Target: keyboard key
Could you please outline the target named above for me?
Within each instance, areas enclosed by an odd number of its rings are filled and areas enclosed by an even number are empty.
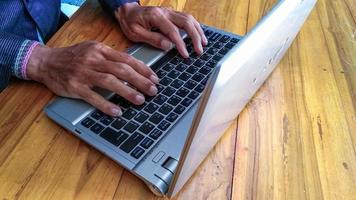
[[[233,47],[237,44],[235,43],[230,42],[226,44],[225,47],[225,48],[229,50],[233,48]]]
[[[196,60],[192,58],[188,58],[184,60],[183,63],[187,65],[190,65]]]
[[[177,89],[181,87],[184,83],[182,80],[177,79],[173,81],[170,86],[171,86]]]
[[[137,111],[130,109],[129,109],[123,113],[122,117],[129,120],[133,118],[137,113]]]
[[[187,93],[191,92],[187,89],[183,87],[179,89],[176,93],[177,96],[178,94],[178,96],[183,98],[187,95],[189,94]]]
[[[176,57],[174,58],[169,62],[175,65],[178,65],[183,59]]]
[[[195,61],[193,65],[198,67],[202,67],[205,63],[205,61],[200,59],[199,59]]]
[[[99,111],[96,111],[92,113],[91,116],[92,117],[97,120],[98,120],[104,116],[104,114],[103,113]]]
[[[194,100],[195,99],[199,96],[199,93],[195,91],[191,91],[191,93],[187,96],[190,98]]]
[[[143,123],[147,118],[148,120],[149,115],[143,112],[139,112],[141,113],[138,113],[134,119],[138,122]]]
[[[195,59],[197,59],[201,56],[199,55],[195,52],[194,52],[189,56]]]
[[[164,78],[160,80],[160,84],[164,85],[165,86],[169,85],[173,80],[173,79],[166,77],[164,77]]]
[[[217,61],[213,60],[211,60],[205,65],[211,68],[213,68],[217,65]]]
[[[179,103],[182,99],[175,95],[173,95],[167,102],[172,105],[175,106]]]
[[[223,57],[224,56],[218,54],[212,57],[214,58],[211,59],[218,61],[220,61]]]
[[[201,58],[202,60],[207,61],[211,58],[211,55],[210,55],[206,53],[202,55]]]
[[[151,103],[147,105],[144,110],[148,112],[148,113],[152,113],[156,111],[159,107],[155,104],[153,103]]]
[[[99,121],[102,123],[106,125],[108,125],[115,119],[113,117],[106,115]]]
[[[174,69],[180,72],[183,72],[188,66],[184,64],[180,63],[182,64],[180,64]]]
[[[192,80],[187,81],[184,85],[185,87],[189,89],[193,89],[197,84],[198,83]]]
[[[201,73],[205,75],[209,74],[210,73],[212,69],[209,67],[206,66],[202,68],[198,71]]]
[[[164,117],[164,116],[156,112],[156,113],[153,114],[149,119],[149,121],[155,124],[157,124],[161,122]]]
[[[99,135],[103,138],[112,144],[116,146],[119,146],[128,136],[129,135],[121,131],[119,132],[117,132],[110,128],[107,128]]]
[[[228,53],[230,49],[224,48],[222,48],[219,52],[219,54],[224,55]]]
[[[166,104],[162,104],[164,105],[159,109],[159,112],[165,115],[167,115],[173,108],[173,107],[165,103]]]
[[[164,70],[168,72],[175,68],[175,65],[169,63],[167,64],[163,67],[161,68]]]
[[[206,85],[208,80],[208,77],[205,77],[201,82],[201,84]]]
[[[160,71],[156,72],[156,74],[160,80],[162,78],[167,74],[167,72],[163,70],[158,70]]]
[[[155,140],[159,138],[162,134],[163,132],[157,129],[154,129],[150,134],[149,136],[153,139],[155,139]]]
[[[113,95],[115,96],[111,97],[109,101],[117,105],[120,104],[123,99],[123,98],[117,95]]]
[[[232,37],[225,35],[223,35],[220,39],[219,41],[225,43],[227,43],[230,39]]]
[[[188,73],[184,72],[178,77],[180,80],[186,81],[192,76]]]
[[[91,131],[97,134],[99,134],[104,128],[105,127],[97,123],[95,123],[90,129]]]
[[[162,130],[163,131],[167,130],[170,125],[170,123],[166,121],[162,121],[158,126],[158,128]]]
[[[204,32],[206,37],[209,37],[213,32],[211,30],[207,29],[205,29]]]
[[[194,90],[200,93],[204,90],[205,86],[201,84],[199,84]]]
[[[150,124],[152,123],[146,122],[140,126],[139,130],[143,133],[147,135],[148,133],[149,135],[149,133],[154,127],[154,125]]]
[[[130,155],[135,158],[137,159],[144,154],[145,151],[141,148],[140,147],[136,147]]]
[[[124,119],[120,118],[117,118],[111,125],[112,127],[118,130],[119,130],[127,123]]]
[[[129,123],[124,126],[124,130],[125,130],[130,133],[134,132],[139,126],[138,124],[132,121],[129,122]]]
[[[130,136],[120,147],[124,152],[128,153],[135,147],[143,140],[144,136],[139,133],[136,132]]]
[[[174,94],[176,90],[175,89],[171,87],[168,87],[161,93],[167,96],[170,96]]]
[[[216,32],[212,34],[209,38],[209,39],[213,41],[217,41],[221,36],[221,34]]]
[[[215,55],[219,50],[219,49],[212,47],[206,52],[211,55]]]
[[[212,46],[215,48],[221,49],[225,44],[221,42],[217,42]]]
[[[204,75],[199,73],[196,74],[191,78],[195,81],[200,82],[204,77]]]
[[[191,66],[185,71],[192,74],[195,74],[199,69],[199,68],[195,66]]]
[[[187,98],[185,98],[182,102],[181,104],[187,107],[191,105],[193,101],[191,99]]]
[[[159,93],[164,89],[164,86],[161,85],[157,85],[158,94]]]
[[[174,110],[174,112],[178,114],[182,114],[186,108],[184,106],[180,105],[178,105]]]
[[[146,102],[140,105],[136,105],[132,104],[131,108],[136,109],[134,110],[140,111],[149,103]]]
[[[167,76],[173,79],[177,78],[180,74],[180,72],[175,70],[172,70]]]
[[[160,94],[161,95],[156,96],[156,97],[153,102],[159,105],[162,105],[168,98]]]
[[[178,117],[178,115],[172,112],[172,113],[169,114],[166,118],[166,120],[170,122],[174,122]]]
[[[235,44],[239,42],[239,39],[235,38],[232,38],[231,41],[232,43],[236,43]]]
[[[140,146],[146,149],[148,149],[154,142],[154,141],[148,138],[146,138],[141,142]]]
[[[94,120],[93,120],[89,118],[85,118],[81,123],[84,127],[88,128],[94,124],[95,123]]]

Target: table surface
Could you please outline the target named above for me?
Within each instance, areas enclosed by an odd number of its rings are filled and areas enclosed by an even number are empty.
[[[180,193],[175,198],[182,199],[356,199],[356,27],[356,4],[354,0],[319,0],[317,6],[283,60],[252,100],[231,126]],[[0,199],[7,199],[156,199],[141,181],[108,158],[69,133],[46,117],[42,109],[55,96],[42,85],[32,82],[14,81],[11,85],[0,94]],[[252,28],[262,16],[268,12],[275,0],[142,0],[143,5],[162,5],[192,13],[200,22],[242,35]],[[122,50],[131,45],[122,34],[117,24],[101,10],[96,1],[91,0],[51,39],[48,45],[54,47],[63,47],[87,40],[101,41],[118,50]]]

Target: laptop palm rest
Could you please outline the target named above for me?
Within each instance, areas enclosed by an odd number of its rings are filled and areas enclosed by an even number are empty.
[[[144,158],[133,170],[135,174],[141,177],[148,182],[155,185],[149,185],[150,187],[154,186],[154,189],[159,191],[160,196],[161,195],[167,192],[170,183],[173,177],[173,172],[174,172],[181,154],[191,126],[193,122],[196,112],[198,108],[199,102],[197,102],[184,116],[169,132],[151,152],[151,153]]]

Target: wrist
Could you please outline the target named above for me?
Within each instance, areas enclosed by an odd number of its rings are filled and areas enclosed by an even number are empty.
[[[46,64],[49,57],[49,54],[51,49],[45,46],[41,45],[37,45],[33,50],[30,56],[29,60],[27,64],[26,72],[27,76],[30,80],[33,80],[38,82],[42,82],[43,78],[42,73],[47,65],[48,64]]]

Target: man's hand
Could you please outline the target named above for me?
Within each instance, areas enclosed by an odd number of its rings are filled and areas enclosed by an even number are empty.
[[[147,7],[141,6],[136,3],[127,3],[120,7],[115,13],[116,18],[120,25],[122,30],[129,39],[135,42],[144,42],[161,49],[168,50],[172,47],[172,42],[174,43],[182,56],[186,58],[189,57],[185,44],[178,31],[178,28],[184,29],[192,40],[195,51],[200,55],[203,51],[202,45],[206,45],[208,42],[200,25],[191,15],[171,10],[167,8],[157,7]],[[154,28],[159,29],[161,32],[156,32],[150,31]]]
[[[52,49],[42,46],[37,46],[32,53],[27,68],[27,74],[30,79],[43,83],[52,91],[58,95],[67,97],[83,99],[106,114],[113,116],[121,115],[121,109],[116,105],[108,101],[92,90],[95,86],[112,91],[137,105],[143,104],[145,100],[144,96],[141,92],[147,95],[152,96],[157,94],[157,89],[155,85],[158,83],[158,79],[154,72],[142,62],[135,59],[126,53],[118,52],[103,44],[95,42],[85,42],[74,46],[65,48]],[[126,85],[126,81],[138,90]]]

